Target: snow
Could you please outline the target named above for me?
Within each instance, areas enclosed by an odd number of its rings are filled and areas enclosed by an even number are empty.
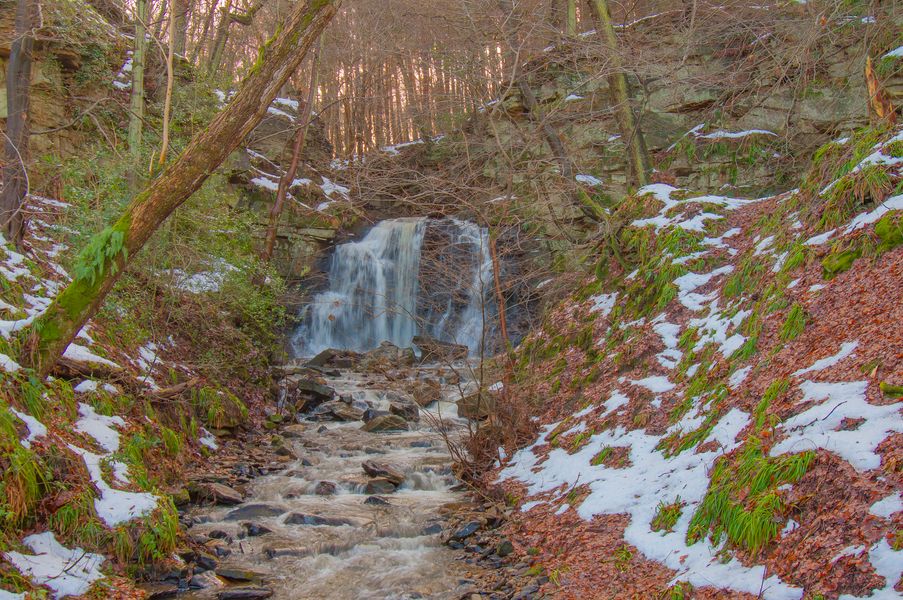
[[[582,100],[585,98],[583,96],[572,94],[570,94],[564,98],[565,103],[566,102],[570,102]]]
[[[814,236],[805,241],[805,245],[815,246],[823,244],[829,240],[837,230],[836,229],[832,229],[825,232]]]
[[[588,311],[592,313],[597,311],[603,319],[610,314],[614,307],[617,299],[618,293],[616,292],[609,294],[600,294],[589,298],[594,303]]]
[[[103,478],[102,463],[105,457],[82,449],[70,444],[69,449],[83,458],[93,483],[100,493],[100,498],[95,498],[94,505],[99,518],[109,527],[115,527],[120,524],[150,514],[157,506],[157,500],[155,496],[149,493],[124,491],[112,488]]]
[[[295,122],[295,117],[286,112],[271,106],[267,108],[267,113],[274,116],[285,118],[291,122]]]
[[[2,589],[0,589],[0,600],[25,600],[25,593],[15,594]]]
[[[884,518],[889,518],[895,513],[903,511],[903,500],[899,491],[875,503],[869,508],[869,513],[876,516]]]
[[[31,448],[31,442],[38,438],[47,436],[47,428],[39,421],[33,417],[14,408],[10,407],[10,411],[27,426],[29,433],[26,438],[19,442],[26,448]]]
[[[603,417],[615,411],[621,407],[629,403],[630,399],[618,390],[614,390],[609,398],[604,405],[606,410],[602,415]]]
[[[694,290],[705,285],[715,277],[733,272],[734,266],[727,265],[706,274],[699,274],[691,272],[681,276],[674,280],[674,284],[678,287],[678,299],[682,305],[695,312],[702,310],[705,306],[704,302],[709,302],[717,297],[717,292],[713,292],[705,295],[695,293]]]
[[[741,347],[747,338],[738,333],[729,336],[728,331],[739,327],[753,311],[739,311],[731,317],[727,316],[718,309],[718,302],[716,298],[709,307],[709,313],[705,318],[693,319],[688,324],[699,328],[700,337],[693,349],[698,352],[703,349],[706,344],[713,342],[719,344],[719,350],[724,357],[728,357]]]
[[[215,436],[204,428],[201,428],[200,432],[202,436],[198,438],[199,443],[211,450],[218,450],[218,445]]]
[[[719,130],[712,133],[697,136],[702,139],[735,139],[742,138],[754,135],[764,135],[777,136],[777,134],[768,130],[754,129],[735,132],[730,132]]]
[[[11,358],[5,354],[0,353],[0,369],[8,373],[13,373],[17,372],[21,368],[19,364]]]
[[[110,453],[115,452],[119,449],[119,432],[112,426],[125,426],[126,422],[120,417],[116,416],[110,417],[98,414],[89,404],[79,403],[79,413],[82,417],[76,422],[75,430],[90,436],[105,450]]]
[[[658,362],[664,367],[670,369],[675,368],[682,358],[683,354],[678,348],[680,329],[679,325],[664,321],[664,315],[661,315],[653,321],[653,329],[662,339],[665,349],[660,353],[656,355]]]
[[[763,254],[767,249],[771,247],[776,237],[772,235],[765,238],[758,242],[754,250],[753,255],[756,256]]]
[[[349,188],[337,184],[324,176],[322,176],[322,183],[320,186],[323,192],[326,196],[331,198],[333,193],[337,193],[347,200],[349,197]]]
[[[603,181],[591,175],[585,174],[579,174],[574,178],[577,182],[592,186],[603,186]]]
[[[706,221],[722,219],[723,215],[706,212],[687,218],[685,214],[680,214],[670,217],[666,215],[681,204],[700,203],[715,204],[727,210],[733,210],[761,200],[750,200],[711,195],[682,199],[671,198],[673,193],[679,191],[678,189],[666,184],[657,183],[645,186],[638,190],[637,195],[651,194],[658,200],[665,204],[657,216],[633,221],[633,225],[639,227],[652,226],[658,231],[669,226],[674,226],[689,231],[704,232]]]
[[[882,56],[882,59],[895,58],[903,58],[903,46],[900,46],[895,49],[888,52]]]
[[[817,292],[825,288],[827,286],[823,284],[815,284],[811,286],[808,289],[809,292]]]
[[[852,355],[858,346],[858,341],[846,342],[842,344],[838,353],[826,358],[818,360],[809,367],[798,370],[793,373],[794,376],[799,376],[810,372],[823,370],[837,364],[844,359]]]
[[[593,435],[581,449],[571,455],[563,448],[554,448],[542,464],[533,452],[557,424],[545,426],[534,445],[517,452],[501,474],[500,479],[517,479],[526,485],[530,495],[568,490],[578,483],[589,485],[589,494],[575,512],[586,521],[599,514],[628,514],[631,520],[624,533],[625,541],[634,546],[648,559],[657,561],[676,571],[675,577],[700,587],[711,585],[712,581],[735,591],[749,593],[770,600],[800,600],[804,591],[783,583],[775,576],[768,577],[763,566],[744,567],[736,558],[724,563],[720,559],[719,550],[702,541],[690,546],[686,545],[686,536],[693,513],[706,494],[709,482],[707,472],[718,456],[737,447],[735,438],[749,423],[749,415],[733,408],[718,422],[708,438],[721,444],[722,449],[703,452],[686,452],[667,458],[655,448],[663,436],[649,435],[643,430],[629,430],[619,427]],[[688,504],[671,533],[651,532],[651,523],[660,501],[669,501],[679,496]],[[610,468],[604,465],[590,465],[592,458],[606,446],[628,448],[631,463],[625,468]],[[674,427],[686,427],[687,421],[683,420]],[[535,500],[523,506],[536,506]]]
[[[98,388],[98,382],[91,380],[84,380],[72,389],[77,393],[86,393],[95,392]]]
[[[121,368],[118,364],[97,355],[93,353],[87,348],[78,344],[70,343],[63,355],[63,357],[76,362],[85,363],[93,363],[108,366],[117,370]]]
[[[881,459],[875,450],[890,433],[903,433],[903,421],[899,413],[903,402],[880,406],[869,404],[866,399],[867,381],[829,383],[805,381],[799,386],[804,395],[801,403],[816,402],[811,408],[784,421],[779,427],[779,431],[785,434],[785,438],[772,447],[770,454],[774,456],[822,448],[835,453],[848,462],[858,471],[862,472],[880,467]],[[865,420],[852,430],[841,430],[844,419],[861,419]]]
[[[676,385],[663,376],[650,376],[639,380],[632,380],[629,382],[642,387],[644,387],[655,393],[664,393],[674,389]]]
[[[280,105],[288,108],[297,112],[299,107],[299,101],[287,98],[282,98],[278,97],[273,100],[273,104]]]
[[[746,379],[752,369],[751,365],[737,370],[729,377],[728,382],[728,386],[733,389],[737,389]]]
[[[22,573],[37,585],[44,585],[52,590],[54,599],[69,596],[80,596],[86,593],[94,582],[103,578],[100,568],[106,558],[100,555],[89,553],[78,547],[71,549],[62,546],[51,531],[27,536],[22,542],[35,554],[28,555],[17,552],[7,552],[3,556]]]
[[[393,156],[397,156],[400,152],[401,149],[416,145],[423,144],[424,140],[420,139],[412,141],[398,144],[390,146],[382,147],[381,151],[385,152]]]
[[[264,177],[256,177],[250,180],[250,184],[273,192],[278,192],[278,182],[273,181]]]
[[[893,600],[901,598],[899,592],[895,591],[894,587],[899,580],[903,571],[903,560],[901,560],[899,551],[895,551],[888,543],[884,537],[870,548],[868,556],[871,563],[877,574],[885,578],[885,586],[871,593],[868,597],[872,600]],[[844,594],[840,596],[838,600],[852,600],[858,597]]]
[[[903,210],[903,194],[888,198],[872,211],[858,215],[843,229],[842,235],[848,234],[880,220],[884,215],[893,210]]]

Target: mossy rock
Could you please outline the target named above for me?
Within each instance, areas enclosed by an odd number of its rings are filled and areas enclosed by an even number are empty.
[[[874,231],[881,241],[878,247],[879,254],[885,252],[903,244],[903,222],[899,219],[895,219],[890,214],[877,221]]]
[[[835,276],[850,269],[855,261],[861,256],[861,249],[851,249],[845,251],[833,253],[827,256],[822,262],[825,278],[830,278]]]

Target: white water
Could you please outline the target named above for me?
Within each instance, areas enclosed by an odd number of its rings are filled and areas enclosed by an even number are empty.
[[[414,335],[424,334],[434,338],[467,346],[472,354],[478,353],[495,310],[490,292],[492,264],[488,246],[488,231],[472,223],[451,219],[436,220],[406,218],[380,221],[361,240],[337,246],[329,264],[329,288],[313,298],[293,339],[295,350],[299,356],[309,356],[329,348],[367,351],[387,340],[400,347],[410,346]],[[420,260],[425,237],[431,227],[436,227],[441,239],[448,239],[449,244],[436,249],[438,253],[432,261]]]

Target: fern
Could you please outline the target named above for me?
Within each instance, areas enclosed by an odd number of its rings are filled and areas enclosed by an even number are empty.
[[[111,227],[107,227],[91,239],[87,245],[80,253],[77,258],[73,269],[74,279],[94,285],[107,266],[108,261],[112,262],[110,268],[111,274],[116,274],[118,267],[114,261],[120,254],[127,259],[127,250],[124,245],[125,239],[124,231]]]

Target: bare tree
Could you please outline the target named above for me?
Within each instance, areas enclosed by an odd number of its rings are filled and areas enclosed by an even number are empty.
[[[5,165],[2,171],[3,190],[0,199],[0,223],[3,233],[17,246],[21,245],[24,233],[24,223],[21,206],[27,195],[29,185],[27,171],[29,128],[29,117],[30,91],[34,38],[33,29],[37,26],[38,9],[36,0],[17,0],[15,26],[16,37],[11,46],[6,85],[8,112],[4,147]]]

